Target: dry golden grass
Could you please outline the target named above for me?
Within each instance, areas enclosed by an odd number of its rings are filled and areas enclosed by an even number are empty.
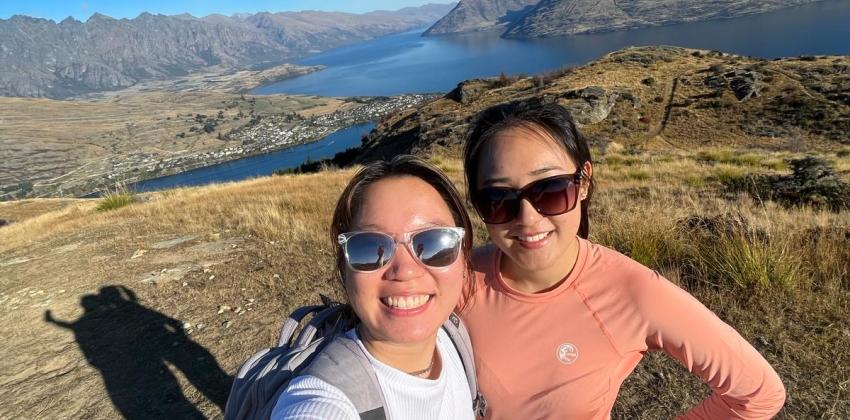
[[[296,306],[316,301],[318,292],[342,297],[333,278],[332,245],[327,233],[333,205],[354,169],[303,175],[282,176],[143,195],[138,202],[107,212],[96,212],[97,200],[80,200],[58,210],[26,218],[0,230],[0,332],[16,352],[0,362],[0,368],[11,373],[16,393],[0,392],[0,417],[15,417],[38,407],[58,416],[109,418],[117,415],[94,369],[87,368],[71,334],[43,322],[45,309],[52,309],[58,319],[73,319],[84,314],[77,299],[109,284],[121,284],[135,291],[141,305],[184,322],[208,325],[189,337],[210,351],[225,371],[232,372],[252,352],[273,342],[281,317]],[[850,410],[847,386],[850,375],[850,353],[844,351],[850,335],[850,212],[835,213],[809,208],[790,208],[724,193],[718,181],[719,173],[786,172],[776,163],[792,155],[769,154],[730,160],[726,152],[709,149],[689,154],[681,152],[598,155],[595,170],[598,187],[592,207],[592,239],[627,254],[653,268],[690,291],[752,342],[778,370],[791,396],[780,418],[839,418]],[[624,385],[614,414],[616,418],[671,418],[706,395],[706,388],[667,357],[649,356]],[[435,152],[429,158],[462,187],[462,166],[454,151]],[[196,264],[181,280],[140,284],[139,279],[183,264]],[[182,392],[208,416],[221,416],[217,408],[182,378]],[[60,376],[18,368],[36,364],[38,360],[53,360],[72,367]],[[187,244],[159,250],[153,243],[190,234],[198,237]],[[218,314],[219,305],[247,307],[250,300],[252,312]],[[172,343],[154,341],[143,344],[146,351],[159,351]],[[715,229],[690,223],[697,216],[714,224]],[[848,157],[833,157],[837,168],[847,164]],[[477,220],[477,243],[487,237]],[[1,265],[15,258],[34,258],[29,262]],[[128,328],[145,328],[137,320],[127,319]],[[204,247],[222,244],[226,251],[205,251]],[[50,400],[56,389],[68,389],[66,395]],[[12,207],[0,205],[0,218]],[[42,290],[49,299],[33,293],[31,288]]]
[[[0,218],[12,222],[19,222],[39,215],[56,211],[78,202],[76,199],[56,198],[50,199],[33,199],[19,200],[12,202],[0,202]]]

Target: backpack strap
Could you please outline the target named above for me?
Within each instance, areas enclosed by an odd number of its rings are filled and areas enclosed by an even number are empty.
[[[356,341],[344,335],[339,335],[324,347],[315,357],[306,369],[298,374],[314,376],[340,389],[352,402],[360,415],[361,420],[387,420],[386,405],[375,371],[368,358]],[[478,389],[476,372],[472,347],[468,331],[458,316],[452,313],[442,327],[447,333],[459,355],[464,368],[473,401],[473,411],[477,417],[483,417],[487,410],[487,401]]]
[[[473,399],[473,411],[476,416],[482,417],[486,414],[487,408],[487,402],[483,395],[479,391],[477,383],[477,377],[474,360],[474,356],[470,338],[467,329],[460,319],[455,313],[451,313],[448,319],[443,325],[444,329],[454,345],[461,359]]]
[[[321,305],[313,305],[309,306],[303,306],[293,311],[284,323],[279,334],[278,347],[291,345],[292,337],[303,319],[308,315],[319,311],[325,307]]]
[[[374,369],[361,347],[353,340],[343,335],[335,338],[314,358],[310,364],[301,374],[314,376],[338,388],[351,400],[358,412],[361,420],[387,420],[384,397]]]

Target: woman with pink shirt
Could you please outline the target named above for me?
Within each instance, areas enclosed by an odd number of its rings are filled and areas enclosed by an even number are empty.
[[[480,386],[488,401],[488,419],[608,419],[621,385],[648,350],[660,350],[681,362],[688,370],[702,379],[713,391],[712,395],[680,416],[684,418],[770,418],[782,408],[785,397],[784,386],[773,369],[747,341],[693,297],[652,270],[615,251],[587,240],[589,230],[588,209],[593,191],[593,168],[589,148],[564,107],[532,101],[497,106],[483,111],[472,125],[464,153],[466,179],[473,205],[485,223],[492,243],[477,249],[473,262],[477,277],[476,292],[462,317],[471,332]]]

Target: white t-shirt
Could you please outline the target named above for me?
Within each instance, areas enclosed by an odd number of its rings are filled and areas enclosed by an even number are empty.
[[[374,368],[385,399],[387,417],[396,420],[419,419],[447,419],[470,420],[474,419],[471,394],[460,357],[448,335],[440,328],[437,337],[437,347],[442,363],[442,370],[438,378],[433,380],[416,377],[382,363],[373,357],[365,348],[354,330],[348,331],[347,336],[355,340],[364,350]],[[352,402],[338,389],[317,377],[306,375],[294,378],[289,384],[286,390],[278,399],[271,416],[272,420],[359,420],[359,416]]]

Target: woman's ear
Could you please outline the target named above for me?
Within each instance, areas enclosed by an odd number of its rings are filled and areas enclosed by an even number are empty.
[[[582,180],[580,192],[580,200],[585,200],[589,194],[590,182],[592,178],[592,174],[593,170],[592,165],[590,161],[584,163],[582,167]]]

